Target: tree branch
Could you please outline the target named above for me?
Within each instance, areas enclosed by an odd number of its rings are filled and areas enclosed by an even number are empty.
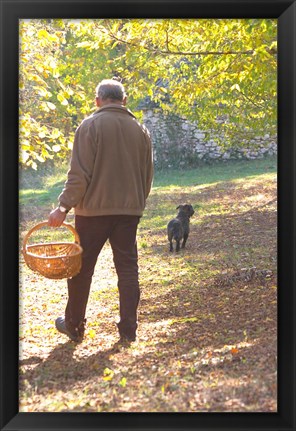
[[[260,109],[262,109],[262,105],[260,105],[254,101],[254,100],[249,97],[244,93],[241,91],[238,93],[242,96],[252,104],[256,107]]]
[[[240,51],[198,51],[194,52],[180,51],[173,51],[169,50],[168,32],[166,32],[166,44],[167,50],[162,50],[156,47],[148,47],[147,45],[141,46],[146,50],[151,52],[156,53],[163,55],[168,55],[189,56],[196,56],[219,55],[252,55],[254,52],[254,50]],[[118,37],[109,29],[108,33],[111,38],[126,45],[136,47],[140,46],[136,43],[129,42],[123,39]]]
[[[156,52],[163,55],[171,55],[192,56],[197,56],[218,55],[251,55],[255,52],[253,50],[243,51],[202,51],[192,52],[180,51],[160,50],[158,49],[154,51]]]

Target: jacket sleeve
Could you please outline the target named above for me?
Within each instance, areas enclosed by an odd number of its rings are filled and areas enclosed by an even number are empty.
[[[71,159],[70,168],[67,175],[67,179],[64,187],[58,199],[61,205],[68,209],[76,206],[81,200],[85,194],[92,176],[97,148],[95,129],[88,120],[84,120],[76,131],[74,141]]]

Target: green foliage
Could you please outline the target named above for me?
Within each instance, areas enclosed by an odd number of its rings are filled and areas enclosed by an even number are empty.
[[[67,20],[56,19],[52,20],[23,20],[20,24],[20,163],[36,168],[37,164],[58,156],[63,158],[70,151],[75,129],[79,122],[94,109],[94,89],[101,79],[116,75],[122,78],[128,92],[129,106],[132,110],[137,110],[140,102],[147,97],[166,113],[173,113],[190,120],[198,122],[200,129],[204,130],[222,146],[236,147],[249,146],[250,139],[267,134],[276,136],[277,46],[277,29],[276,20],[248,19],[193,20],[167,19],[143,19]]]
[[[19,84],[20,96],[20,141],[21,145],[20,158],[21,163],[37,168],[36,162],[42,163],[47,159],[52,159],[55,154],[59,154],[67,145],[63,131],[60,126],[58,119],[64,115],[65,107],[65,101],[62,95],[67,90],[60,79],[60,64],[62,56],[63,46],[66,42],[65,37],[64,25],[61,20],[54,23],[36,20],[38,21],[21,21],[20,26],[20,80]]]
[[[37,169],[37,164],[56,157],[65,158],[72,148],[75,129],[83,118],[88,115],[95,109],[94,100],[94,88],[97,82],[103,78],[104,56],[100,54],[94,62],[94,54],[79,47],[77,37],[72,31],[72,26],[70,22],[61,20],[28,20],[20,22],[20,81],[19,85],[20,95],[20,163]],[[108,74],[106,67],[104,71]]]

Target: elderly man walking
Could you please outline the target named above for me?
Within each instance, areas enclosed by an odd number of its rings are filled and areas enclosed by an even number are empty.
[[[49,214],[48,224],[53,227],[58,227],[63,223],[69,210],[74,207],[75,215],[75,225],[83,249],[81,270],[79,274],[68,280],[68,300],[64,316],[56,318],[56,328],[75,342],[81,342],[84,335],[86,320],[85,316],[92,278],[99,253],[108,239],[111,246],[118,279],[120,320],[117,324],[121,340],[135,341],[137,325],[137,312],[140,296],[138,269],[138,258],[136,238],[138,224],[144,210],[151,187],[153,175],[152,146],[148,130],[136,120],[135,116],[126,107],[126,95],[123,85],[116,79],[102,81],[96,89],[96,105],[98,109],[81,123],[75,134],[71,163],[64,188],[59,197],[59,206]]]

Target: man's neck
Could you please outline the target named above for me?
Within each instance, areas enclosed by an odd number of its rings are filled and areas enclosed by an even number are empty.
[[[122,101],[111,99],[104,99],[106,100],[101,100],[100,102],[100,106],[99,106],[100,108],[106,105],[113,104],[119,105],[120,106],[124,106]]]

